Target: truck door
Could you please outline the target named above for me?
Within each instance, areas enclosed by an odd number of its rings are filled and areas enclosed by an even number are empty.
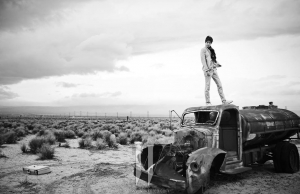
[[[238,155],[238,129],[239,115],[237,110],[233,109],[228,109],[223,111],[221,115],[221,119],[219,127],[219,148],[220,148],[227,152],[227,156],[230,157],[237,159],[239,158]]]

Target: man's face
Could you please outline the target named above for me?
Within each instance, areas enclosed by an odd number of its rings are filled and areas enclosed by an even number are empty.
[[[206,47],[210,47],[212,43],[210,41],[206,41],[208,42],[205,42]]]

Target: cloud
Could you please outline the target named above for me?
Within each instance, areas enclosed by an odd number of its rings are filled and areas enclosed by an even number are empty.
[[[258,81],[268,81],[275,80],[276,81],[277,80],[286,78],[288,76],[282,75],[268,75],[270,76],[263,77],[257,80]]]
[[[119,91],[115,92],[111,92],[99,93],[86,93],[74,94],[70,97],[75,98],[108,98],[117,97],[121,95],[122,93]]]
[[[23,80],[74,74],[91,74],[101,71],[130,71],[126,66],[117,67],[116,63],[121,60],[125,60],[134,55],[146,54],[175,49],[183,48],[203,42],[206,35],[210,34],[217,40],[223,41],[251,39],[271,36],[300,34],[300,22],[299,1],[228,1],[175,1],[138,1],[134,0],[124,1],[105,1],[55,0],[51,1],[43,0],[1,0],[0,8],[0,85],[14,84]]]
[[[67,88],[76,87],[80,85],[81,84],[76,84],[64,82],[60,82],[56,83],[56,86],[64,87]]]
[[[58,21],[64,18],[65,14],[70,8],[83,5],[83,2],[80,0],[50,0],[52,1],[44,0],[0,0],[0,29],[13,31],[20,30],[26,28],[31,29],[35,29],[39,25],[43,23],[48,23],[52,21]]]
[[[9,91],[7,91],[8,87],[0,87],[0,100],[6,100],[15,98],[19,96],[19,95],[13,92]]]

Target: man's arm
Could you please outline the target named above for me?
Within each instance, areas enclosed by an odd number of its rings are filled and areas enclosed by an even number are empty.
[[[201,49],[201,61],[203,65],[204,69],[202,69],[206,72],[208,70],[209,70],[205,55],[205,49],[203,49],[205,48]]]

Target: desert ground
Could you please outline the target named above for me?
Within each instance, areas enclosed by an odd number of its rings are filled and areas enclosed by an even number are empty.
[[[79,148],[79,143],[80,137],[76,137],[71,139],[66,138],[64,144],[68,143],[68,147],[60,146],[58,141],[51,146],[55,149],[54,158],[41,160],[38,155],[28,152],[23,153],[20,148],[23,144],[28,145],[30,140],[38,136],[29,130],[28,134],[21,138],[16,143],[10,144],[5,143],[1,145],[0,172],[0,193],[47,193],[52,194],[57,193],[100,194],[129,194],[134,193],[139,194],[146,193],[157,194],[161,193],[172,194],[182,194],[186,192],[168,189],[150,184],[140,180],[136,185],[136,180],[133,174],[133,167],[135,162],[134,145],[129,142],[125,145],[117,144],[117,147],[106,147],[99,150],[94,147],[88,148]],[[258,165],[252,166],[253,170],[236,175],[229,175],[219,174],[214,177],[209,186],[204,192],[206,194],[218,193],[249,194],[269,193],[276,194],[295,194],[300,193],[300,172],[292,174],[279,173],[275,173],[272,161],[268,161],[263,165]],[[31,165],[45,165],[50,167],[51,173],[40,175],[30,175],[23,172],[22,168]],[[300,149],[300,145],[297,144],[298,150]]]

